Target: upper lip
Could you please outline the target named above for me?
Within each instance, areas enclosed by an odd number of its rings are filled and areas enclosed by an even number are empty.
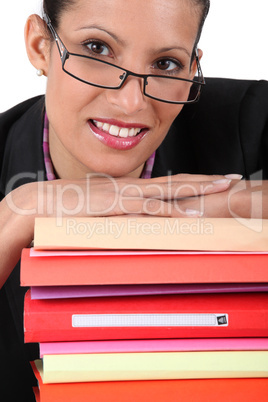
[[[96,121],[109,124],[110,125],[118,126],[118,127],[122,128],[126,128],[130,129],[133,128],[148,129],[149,127],[141,123],[130,123],[121,121],[114,119],[96,118],[90,120],[95,121]]]

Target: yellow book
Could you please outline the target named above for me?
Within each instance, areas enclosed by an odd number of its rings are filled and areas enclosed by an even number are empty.
[[[43,360],[35,361],[42,377],[43,383],[61,383],[107,381],[148,380],[187,379],[226,378],[257,378],[268,377],[268,351],[226,351],[222,352],[172,352],[130,353],[77,354],[61,355],[44,355]]]
[[[34,245],[35,249],[100,249],[159,250],[236,251],[268,251],[268,220],[253,219],[213,218],[182,218],[121,216],[121,217],[96,217],[77,218],[73,217],[57,218],[37,218],[35,222]]]

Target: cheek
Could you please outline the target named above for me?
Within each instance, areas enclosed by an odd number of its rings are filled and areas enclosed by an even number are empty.
[[[178,115],[181,111],[184,105],[177,105],[157,102],[157,104],[154,104],[154,113],[156,117],[156,122],[151,136],[148,136],[146,146],[147,151],[151,152],[159,147],[164,140],[174,120]]]
[[[159,105],[157,113],[159,121],[159,128],[162,133],[163,138],[161,139],[163,140],[171,125],[176,117],[178,116],[182,109],[184,105],[167,104],[163,103],[161,107]]]
[[[51,69],[47,82],[46,99],[46,105],[49,122],[53,126],[59,137],[64,137],[66,142],[66,136],[71,142],[73,139],[73,133],[79,133],[86,120],[86,116],[88,116],[88,107],[93,104],[95,99],[99,97],[99,89],[86,85],[71,77],[61,70],[61,66],[55,66],[55,68]]]
[[[54,46],[51,56],[47,81],[46,95],[48,100],[47,104],[49,104],[51,109],[60,113],[60,114],[64,112],[66,120],[70,114],[76,113],[82,108],[96,97],[98,93],[98,89],[85,84],[73,78],[63,71],[59,55],[57,50]]]
[[[48,78],[47,85],[47,89],[46,94],[49,99],[51,104],[58,109],[64,109],[65,111],[66,117],[68,117],[68,111],[74,111],[81,110],[82,106],[90,102],[95,98],[97,91],[95,91],[93,87],[89,87],[82,83],[69,76],[61,70],[57,71],[54,70]]]

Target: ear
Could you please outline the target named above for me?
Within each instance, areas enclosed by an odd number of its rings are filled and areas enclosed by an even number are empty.
[[[198,53],[198,56],[199,62],[203,56],[203,51],[201,49],[197,49]]]
[[[27,20],[24,33],[25,35],[25,41],[27,54],[30,61],[33,66],[37,69],[41,69],[44,71],[44,75],[47,75],[48,71],[50,51],[50,39],[48,34],[46,30],[47,28],[45,22],[37,15],[31,15]]]
[[[192,79],[193,79],[197,71],[197,68],[196,57],[194,56],[191,67],[191,75]],[[197,49],[198,55],[198,57],[199,61],[200,61],[203,55],[203,51],[201,49]]]

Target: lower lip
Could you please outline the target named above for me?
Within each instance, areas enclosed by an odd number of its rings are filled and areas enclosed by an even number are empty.
[[[148,132],[148,130],[144,130],[140,133],[133,137],[121,138],[123,137],[116,137],[109,134],[99,129],[89,120],[88,123],[90,128],[93,133],[97,138],[99,140],[108,147],[119,150],[128,150],[133,148],[139,144]]]

